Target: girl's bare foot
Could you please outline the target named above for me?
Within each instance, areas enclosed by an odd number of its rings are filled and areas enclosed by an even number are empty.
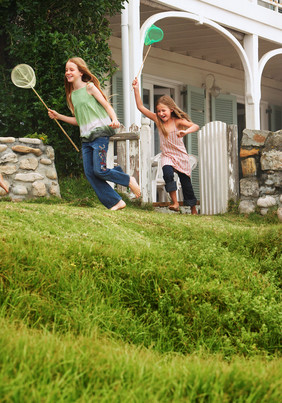
[[[0,175],[0,185],[6,192],[7,194],[9,191],[5,183],[1,174]]]
[[[142,195],[141,194],[140,188],[135,178],[134,177],[130,177],[129,186],[129,187],[134,194],[136,198],[138,198]]]
[[[180,211],[179,204],[173,204],[169,206],[169,210],[170,210],[178,212]]]
[[[198,215],[197,210],[195,205],[191,207],[191,214],[194,215]]]
[[[110,210],[115,211],[120,210],[126,207],[126,203],[122,200],[121,199],[118,203],[111,208],[110,209]]]

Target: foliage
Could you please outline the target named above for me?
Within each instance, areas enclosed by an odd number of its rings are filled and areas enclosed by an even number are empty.
[[[276,359],[270,360],[259,357],[251,359],[236,357],[230,362],[226,362],[219,356],[159,354],[151,349],[137,348],[121,341],[115,342],[104,336],[96,329],[89,335],[76,337],[70,334],[58,336],[54,333],[31,329],[20,323],[12,324],[7,321],[0,320],[0,402],[19,402],[23,403],[54,402],[62,403],[66,402],[137,403],[147,402],[154,403],[178,403],[182,402],[193,403],[229,403],[233,402],[256,403],[277,403],[281,401],[281,360]]]
[[[48,137],[47,135],[43,133],[39,133],[35,132],[36,133],[26,135],[25,137],[28,138],[33,138],[43,140],[41,141],[45,144],[48,144]]]
[[[5,201],[0,202],[0,254],[1,258],[0,281],[0,401],[125,401],[212,402],[225,401],[278,402],[281,394],[281,282],[281,223],[271,224],[232,214],[213,216],[192,216],[185,214],[164,214],[143,210],[132,204],[122,211],[112,212],[101,206],[86,180],[65,179],[60,183],[62,199],[28,203],[13,203]]]
[[[229,199],[228,202],[228,212],[231,213],[235,214],[239,214],[239,201],[235,201],[234,199]]]
[[[17,206],[1,203],[1,229],[3,242],[0,246],[2,272],[5,279],[5,288],[2,293],[3,313],[32,327],[56,331],[60,334],[69,331],[75,334],[88,334],[95,325],[103,332],[137,345],[152,346],[160,352],[191,353],[203,349],[211,353],[220,353],[227,357],[237,354],[249,356],[259,353],[270,354],[277,353],[281,335],[280,298],[279,290],[281,277],[281,230],[279,225],[257,225],[245,219],[229,216],[211,218],[182,215],[168,215],[147,211],[138,210],[133,206],[115,215],[90,198],[82,204],[84,197],[79,201],[83,208],[75,206],[72,202],[56,204],[22,204]]]
[[[81,158],[54,122],[50,121],[42,104],[32,91],[15,87],[12,83],[10,78],[11,70],[15,65],[23,63],[30,64],[35,71],[37,80],[36,89],[47,105],[63,114],[71,114],[66,105],[63,82],[64,70],[65,63],[69,57],[80,56],[86,60],[90,68],[103,83],[113,74],[115,67],[108,44],[110,33],[109,23],[105,16],[115,14],[121,10],[126,0],[96,0],[94,5],[93,0],[47,0],[43,2],[39,0],[1,0],[0,5],[0,70],[2,84],[0,88],[0,130],[2,136],[8,136],[23,137],[30,133],[43,132],[47,134],[50,144],[54,147],[57,159],[56,164],[59,173],[78,173],[82,168]],[[76,144],[79,144],[79,135],[77,127],[68,126],[64,128]]]

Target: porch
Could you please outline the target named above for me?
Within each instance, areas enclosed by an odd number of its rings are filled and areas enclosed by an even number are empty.
[[[194,155],[190,156],[192,171],[191,179],[198,202],[197,209],[203,214],[215,214],[227,212],[228,199],[238,200],[239,196],[238,142],[237,126],[228,126],[223,122],[212,122],[201,129],[198,134],[197,142],[201,157],[199,161]],[[143,117],[140,132],[135,125],[127,132],[123,127],[119,133],[111,137],[108,151],[107,164],[109,168],[119,165],[139,182],[142,195],[142,201],[146,203],[152,203],[155,208],[163,209],[170,205],[170,200],[165,188],[159,155],[155,156],[151,154],[151,132],[149,119]],[[190,213],[190,208],[183,205],[183,197],[180,183],[175,173],[175,179],[178,185],[177,196],[180,203],[180,211]],[[128,159],[127,148],[130,152]],[[122,190],[118,185],[118,190]]]
[[[195,122],[202,125],[214,120],[223,120],[227,123],[237,124],[241,118],[243,127],[276,131],[282,127],[282,106],[281,102],[282,86],[281,66],[282,56],[281,29],[282,18],[280,2],[251,0],[247,1],[229,2],[219,7],[216,1],[203,0],[199,1],[190,0],[164,1],[130,0],[121,16],[111,18],[111,26],[113,33],[110,43],[114,58],[120,70],[113,79],[113,102],[120,118],[127,129],[134,122],[140,127],[142,118],[135,106],[131,90],[131,83],[141,65],[143,56],[148,49],[144,49],[144,37],[146,29],[154,23],[164,31],[164,39],[159,43],[153,45],[142,71],[142,86],[144,96],[149,89],[149,97],[155,96],[155,91],[160,87],[169,88],[177,104],[189,108],[193,107],[184,98],[182,94],[187,90],[187,86],[195,88],[205,96],[203,122]],[[236,118],[230,121],[228,116],[214,117],[211,105],[215,93],[218,100],[225,96],[233,96],[240,107],[240,111],[236,111]],[[208,90],[206,80],[211,74],[214,78],[214,87],[217,91],[212,93],[210,98],[206,97]],[[154,109],[154,100],[150,98],[150,108]]]

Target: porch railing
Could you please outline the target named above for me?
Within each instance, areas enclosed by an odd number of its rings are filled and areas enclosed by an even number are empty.
[[[229,199],[238,200],[239,194],[238,140],[237,126],[233,125],[227,125],[222,122],[215,121],[209,123],[200,129],[198,135],[198,139],[200,174],[200,208],[201,214],[214,214],[225,213],[227,209],[227,204]],[[107,160],[107,166],[112,169],[116,164],[121,166],[125,172],[127,163],[126,153],[129,148],[129,174],[135,177],[140,184],[143,202],[148,203],[155,202],[156,195],[158,190],[157,176],[151,173],[155,169],[151,154],[151,134],[150,121],[146,118],[142,118],[141,127],[139,131],[137,127],[131,131],[118,133],[110,138]],[[127,141],[129,142],[129,147],[125,146]],[[124,191],[124,188],[118,188],[118,190]]]
[[[282,13],[282,0],[257,0],[257,4],[264,7],[272,10],[276,12]]]

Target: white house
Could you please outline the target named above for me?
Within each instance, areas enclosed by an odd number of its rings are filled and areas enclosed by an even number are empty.
[[[113,58],[119,70],[113,78],[112,86],[113,102],[119,118],[127,128],[133,123],[140,126],[141,116],[135,105],[131,83],[141,67],[143,58],[147,50],[144,41],[146,30],[153,24],[162,29],[165,37],[159,43],[153,44],[143,67],[140,77],[144,104],[154,111],[154,101],[164,93],[171,95],[174,99],[191,117],[201,127],[211,121],[222,121],[228,124],[237,124],[239,136],[244,128],[276,131],[282,128],[282,0],[129,0],[121,14],[111,18],[110,22],[113,33],[110,42]],[[197,155],[197,134],[186,138],[188,151]],[[159,152],[158,137],[155,133],[151,151],[153,156]]]

